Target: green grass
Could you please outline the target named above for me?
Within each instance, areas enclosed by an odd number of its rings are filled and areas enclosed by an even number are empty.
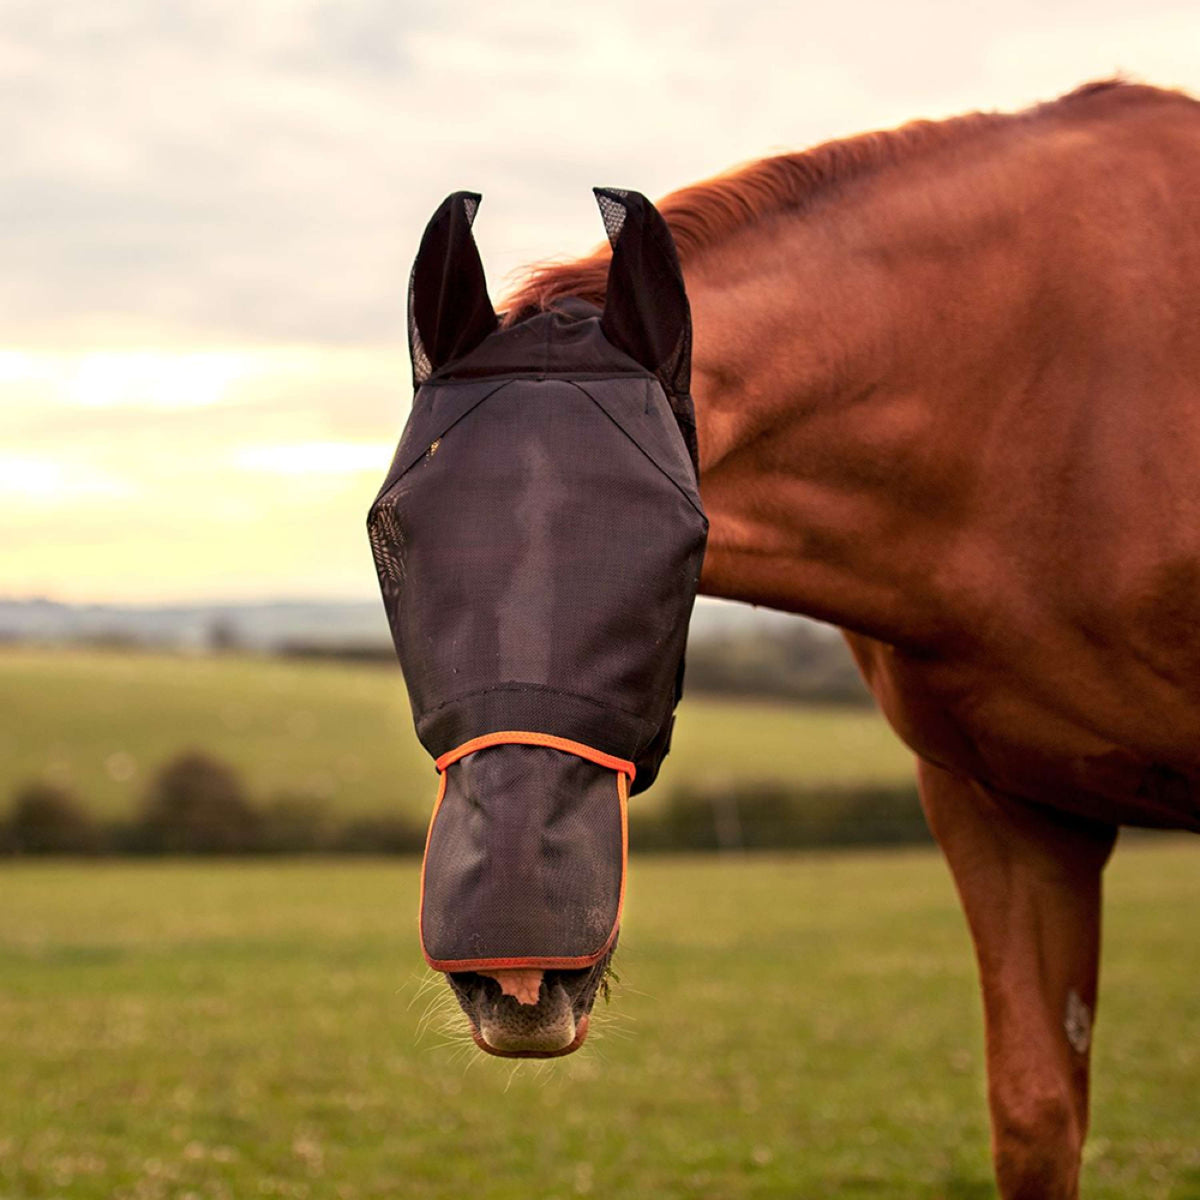
[[[183,656],[9,647],[0,649],[0,711],[20,715],[0,724],[0,812],[16,785],[38,778],[69,784],[95,815],[109,817],[133,813],[153,772],[180,750],[200,747],[237,766],[257,800],[286,789],[323,799],[338,813],[359,815],[399,811],[422,817],[431,806],[437,783],[431,762],[415,738],[399,668],[274,660],[268,658]],[[891,782],[911,778],[911,758],[877,714],[865,710],[823,709],[686,700],[677,719],[674,750],[663,771],[661,784],[638,803],[653,808],[673,783],[736,776],[813,782]]]
[[[634,860],[616,995],[581,1055],[558,1063],[512,1065],[485,1058],[421,1024],[426,1008],[451,1009],[440,985],[424,992],[415,936],[416,868],[407,862],[8,864],[0,876],[0,1197],[126,1200],[282,1196],[319,1200],[418,1200],[469,1196],[476,1200],[805,1197],[971,1200],[992,1196],[983,1095],[980,1019],[969,944],[945,869],[932,851],[744,859]],[[1084,1183],[1088,1200],[1193,1200],[1200,1195],[1200,950],[1190,916],[1200,904],[1200,841],[1130,842],[1110,869],[1094,1124]]]

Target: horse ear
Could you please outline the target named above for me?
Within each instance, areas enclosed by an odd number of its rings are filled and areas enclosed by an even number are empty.
[[[683,395],[689,391],[691,338],[690,312],[677,252],[669,227],[652,203],[638,192],[611,188],[593,189],[613,248],[602,327],[607,338],[659,377],[668,393]]]
[[[409,334],[415,387],[421,384],[443,365],[468,353],[497,328],[498,321],[487,292],[484,271],[471,229],[482,196],[476,193],[456,192],[444,199],[426,227],[411,274],[409,297]]]

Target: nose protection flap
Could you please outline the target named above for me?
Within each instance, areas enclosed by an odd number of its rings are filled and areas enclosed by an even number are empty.
[[[620,919],[627,851],[626,803],[631,766],[579,747],[557,749],[545,744],[488,744],[492,739],[480,738],[451,761],[440,760],[441,788],[429,834],[423,871],[420,924],[423,953],[432,967],[443,972],[513,968],[576,969],[594,965],[613,944]]]

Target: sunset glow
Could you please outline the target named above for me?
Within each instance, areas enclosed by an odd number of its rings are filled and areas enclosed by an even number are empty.
[[[159,602],[192,599],[250,599],[273,595],[362,596],[374,577],[363,528],[367,508],[384,475],[406,410],[402,359],[395,353],[353,349],[279,347],[252,349],[127,349],[59,354],[15,349],[0,351],[0,380],[7,400],[0,414],[0,500],[6,534],[0,545],[0,594],[77,601]]]
[[[972,109],[1017,109],[1116,73],[1200,94],[1200,9],[1182,4],[1014,0],[1001,8],[862,0],[836,7],[729,6],[721,0],[614,0],[603,12],[530,0],[493,5],[248,3],[183,9],[137,0],[105,5],[69,0],[50,6],[22,6],[0,37],[5,86],[0,289],[0,596],[140,602],[185,598],[372,595],[376,586],[362,524],[410,405],[405,302],[409,269],[426,219],[447,192],[472,187],[486,196],[476,229],[494,301],[510,272],[539,259],[585,253],[603,236],[589,190],[594,183],[636,187],[652,197],[757,157],[919,117],[940,118]]]

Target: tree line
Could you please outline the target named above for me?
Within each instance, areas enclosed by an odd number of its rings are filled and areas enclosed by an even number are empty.
[[[829,628],[796,619],[781,627],[707,633],[688,642],[685,694],[784,700],[798,703],[870,706],[873,702],[843,639]],[[275,649],[283,657],[377,664],[395,667],[395,652],[390,644],[342,642],[331,643],[300,639],[283,640]]]
[[[98,820],[72,790],[50,782],[32,781],[17,789],[0,827],[0,852],[10,856],[60,854],[79,855],[420,854],[424,847],[425,826],[400,813],[346,817],[311,796],[284,793],[256,803],[233,767],[207,753],[192,750],[177,755],[154,776],[136,812],[129,819]],[[929,841],[914,785],[818,786],[746,779],[719,784],[677,786],[657,808],[631,806],[631,844],[634,849],[654,852],[777,849],[832,846],[908,844]]]
[[[424,829],[401,814],[346,818],[336,818],[322,801],[300,794],[283,793],[256,804],[232,765],[201,751],[186,751],[173,758],[154,776],[138,810],[130,819],[97,820],[71,789],[36,780],[16,789],[6,820],[0,826],[0,849],[19,854],[136,855],[168,854],[205,855],[261,853],[418,853],[423,847]]]

